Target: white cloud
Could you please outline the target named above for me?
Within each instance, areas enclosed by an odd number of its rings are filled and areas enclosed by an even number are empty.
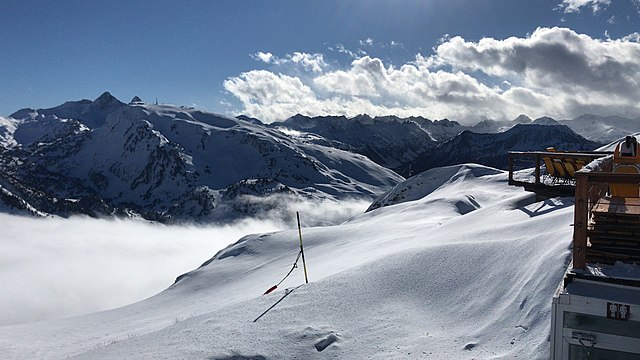
[[[594,14],[607,8],[610,4],[612,0],[563,0],[561,4],[559,4],[559,9],[564,9],[564,13],[573,13],[580,12],[582,7],[590,7]]]
[[[266,63],[272,63],[274,59],[274,56],[270,53],[269,52],[267,53],[259,52],[251,56],[255,59]]]
[[[385,76],[386,70],[380,59],[373,59],[366,56],[352,62],[352,68],[348,71],[335,71],[321,76],[314,79],[314,83],[322,90],[328,93],[357,96],[378,97],[379,95],[376,84],[376,78],[380,79]]]
[[[359,42],[361,46],[372,46],[374,42],[373,39],[368,37],[364,40],[360,40]]]
[[[633,33],[626,36],[621,39],[624,42],[631,42],[640,43],[640,33],[636,33],[638,32],[634,33]]]
[[[244,113],[267,122],[283,120],[298,113],[309,115],[340,115],[353,116],[363,113],[374,115],[425,116],[431,118],[445,118],[472,123],[484,118],[511,119],[523,112],[531,117],[548,116],[559,118],[575,117],[585,113],[636,117],[640,115],[640,108],[636,100],[640,97],[640,65],[637,61],[640,56],[639,34],[632,34],[620,39],[599,40],[564,28],[539,28],[529,36],[503,39],[484,38],[477,42],[470,42],[460,37],[444,37],[431,56],[416,55],[415,60],[398,67],[387,65],[380,59],[368,56],[357,57],[347,68],[323,72],[304,79],[287,75],[255,70],[227,79],[224,87],[242,102]]]
[[[426,59],[418,57],[417,63],[422,65],[408,64],[398,69],[386,67],[380,59],[365,56],[352,62],[350,70],[344,71],[335,71],[315,77],[309,86],[305,85],[300,78],[258,70],[251,71],[225,81],[225,88],[240,100],[244,106],[243,113],[267,122],[282,120],[298,113],[309,115],[330,114],[352,116],[363,113],[374,115],[396,114],[402,116],[408,116],[420,114],[441,117],[453,116],[457,118],[467,118],[469,105],[476,106],[470,113],[493,117],[504,117],[501,111],[494,111],[490,104],[500,101],[497,93],[470,76],[461,72],[451,73],[442,71],[431,72],[426,65]]]
[[[310,71],[316,73],[321,73],[327,65],[322,54],[311,54],[295,52],[291,55],[287,55],[288,60],[293,63],[302,65],[306,71]]]
[[[224,87],[238,97],[244,103],[251,103],[255,99],[259,99],[261,103],[268,105],[281,102],[294,102],[299,101],[305,98],[312,98],[315,96],[312,90],[308,86],[304,85],[300,79],[286,75],[280,74],[277,75],[271,72],[263,70],[253,70],[236,77],[228,79],[224,82]]]
[[[254,59],[268,64],[283,65],[289,64],[300,65],[307,71],[315,73],[320,73],[328,65],[324,60],[324,55],[320,54],[311,54],[299,52],[295,52],[292,54],[286,54],[285,57],[279,58],[270,53],[259,52],[250,56]]]
[[[0,279],[3,287],[0,293],[0,326],[15,323],[27,322],[76,315],[121,306],[153,295],[169,287],[178,275],[196,268],[218,251],[247,233],[273,231],[281,228],[268,221],[247,221],[230,226],[208,227],[155,225],[134,221],[114,221],[83,218],[59,219],[38,219],[0,214],[0,220],[3,224],[3,235],[0,239],[0,263],[7,266],[0,266]]]
[[[466,71],[480,71],[493,76],[519,78],[524,86],[539,93],[553,94],[560,100],[589,104],[598,103],[602,105],[610,104],[614,110],[614,104],[636,112],[638,108],[636,99],[640,96],[640,65],[637,61],[640,56],[640,43],[629,41],[630,37],[617,40],[610,39],[604,40],[594,39],[565,28],[539,28],[529,37],[500,40],[485,38],[476,43],[468,42],[460,37],[456,37],[436,47],[436,56],[456,68]]]
[[[338,43],[335,47],[339,53],[344,53],[355,59],[359,56],[354,52],[348,49],[342,44]]]
[[[282,74],[275,74],[271,72],[262,70],[253,70],[225,80],[223,84],[226,90],[230,92],[242,102],[245,114],[268,122],[283,118],[283,114],[295,114],[303,111],[305,107],[316,102],[315,93],[298,78]]]

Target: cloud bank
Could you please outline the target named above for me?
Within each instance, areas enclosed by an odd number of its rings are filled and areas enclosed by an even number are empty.
[[[127,220],[98,220],[89,218],[53,219],[40,219],[0,214],[3,230],[0,236],[0,285],[0,326],[78,315],[117,307],[132,303],[156,294],[170,286],[177,276],[196,268],[226,246],[251,233],[261,233],[296,228],[295,220],[285,223],[267,220],[248,220],[225,226],[167,226]],[[303,225],[327,225],[339,223],[366,209],[369,201],[324,202],[300,202],[284,207],[279,211],[292,213],[295,219],[295,211],[300,211]],[[297,244],[297,238],[291,240],[294,251]]]
[[[249,232],[264,232],[278,229],[277,225],[266,222],[247,222],[225,227],[172,227],[132,221],[112,221],[83,218],[61,219],[36,219],[0,214],[0,220],[4,225],[3,234],[0,238],[0,246],[3,250],[0,254],[0,281],[4,289],[0,293],[0,325],[34,321],[76,315],[120,306],[149,297],[171,285],[177,275],[194,269],[216,252]]]
[[[269,122],[283,120],[298,113],[311,116],[322,115],[340,115],[353,116],[364,113],[372,115],[424,116],[435,119],[447,118],[465,123],[474,123],[485,118],[498,119],[512,119],[523,113],[532,117],[547,116],[558,118],[571,118],[586,113],[640,117],[640,109],[637,102],[640,94],[640,51],[639,34],[635,33],[619,39],[597,39],[566,28],[537,28],[530,36],[502,39],[484,38],[476,42],[466,40],[460,36],[443,38],[430,56],[416,55],[415,59],[398,67],[385,63],[379,58],[363,55],[354,59],[346,68],[329,70],[323,57],[308,54],[288,55],[284,59],[322,59],[323,66],[305,66],[308,72],[304,76],[260,70],[252,70],[227,79],[224,83],[224,88],[241,102],[242,108],[239,112]],[[258,53],[254,57],[268,63],[277,64],[279,60],[269,53]]]

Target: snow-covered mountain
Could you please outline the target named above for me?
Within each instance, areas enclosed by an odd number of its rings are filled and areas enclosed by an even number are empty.
[[[399,170],[402,164],[410,162],[428,150],[442,142],[451,138],[466,128],[455,122],[444,119],[433,121],[421,117],[401,118],[390,116],[372,118],[366,115],[362,115],[351,118],[336,116],[309,117],[301,115],[297,115],[281,123],[276,123],[271,126],[319,135],[323,141],[331,141],[332,146],[359,153],[364,155],[382,166],[395,170]]]
[[[4,197],[14,199],[4,206],[25,210],[33,208],[41,212],[66,216],[77,212],[94,216],[139,214],[147,219],[164,221],[183,220],[206,221],[222,221],[242,216],[260,214],[278,207],[279,202],[300,199],[341,199],[351,197],[373,197],[402,180],[400,176],[363,156],[325,145],[303,141],[257,123],[175,106],[146,104],[137,99],[126,105],[107,93],[93,101],[85,100],[67,103],[51,109],[23,109],[2,120],[0,131],[5,149],[2,153],[0,183]]]
[[[614,116],[602,117],[590,115],[584,115],[572,120],[558,120],[548,117],[532,119],[525,115],[521,115],[510,121],[483,120],[472,126],[463,126],[454,121],[445,120],[433,121],[421,117],[401,118],[390,116],[372,118],[365,115],[349,118],[338,116],[309,117],[297,115],[281,123],[271,125],[277,128],[294,130],[310,140],[362,154],[376,162],[405,176],[415,175],[421,167],[410,169],[408,164],[419,162],[419,158],[432,157],[437,148],[465,131],[480,134],[491,134],[504,133],[519,125],[542,125],[549,126],[564,125],[591,142],[577,146],[573,144],[582,140],[563,140],[552,137],[533,136],[541,142],[534,144],[527,138],[525,144],[511,143],[515,147],[508,150],[541,150],[552,144],[565,149],[593,149],[593,145],[608,143],[626,135],[640,131],[640,119],[626,119]],[[464,156],[458,159],[452,159],[449,153],[449,159],[438,163],[443,165],[480,160],[477,158]],[[489,165],[503,167],[503,163],[494,161],[484,163]],[[486,136],[485,138],[501,141],[501,137]],[[506,164],[506,151],[495,154],[504,157]]]
[[[559,150],[593,150],[602,145],[584,138],[565,126],[558,125],[518,124],[508,130],[500,133],[475,133],[467,130],[462,132],[452,139],[427,152],[413,162],[407,165],[404,171],[410,171],[414,174],[433,168],[469,162],[505,169],[508,165],[508,151],[541,151],[549,147],[554,147]]]
[[[617,116],[601,116],[585,114],[573,119],[568,119],[558,120],[548,117],[543,117],[533,120],[525,115],[521,115],[510,121],[506,121],[484,120],[466,129],[476,133],[497,133],[506,131],[518,124],[560,125],[565,125],[578,134],[589,140],[602,144],[611,142],[617,139],[640,131],[640,118],[630,119]]]
[[[640,118],[630,119],[617,116],[600,116],[587,114],[571,120],[561,120],[560,123],[569,127],[574,131],[579,134],[590,140],[601,143],[608,143],[634,133],[640,132]]]
[[[180,277],[175,284],[158,295],[123,308],[72,318],[0,327],[0,346],[3,358],[78,359],[258,359],[484,359],[548,359],[551,299],[569,262],[573,215],[571,199],[552,199],[536,203],[532,194],[508,185],[506,172],[468,164],[424,173],[419,180],[411,179],[395,188],[407,194],[404,198],[377,200],[386,204],[337,226],[302,228],[310,284],[305,284],[301,265],[271,294],[263,296],[264,291],[280,280],[291,268],[298,252],[297,229],[267,234],[249,235],[218,253],[199,268]]]
[[[617,116],[601,116],[586,114],[573,119],[569,119],[557,120],[550,117],[543,117],[533,120],[525,115],[521,115],[511,121],[500,121],[488,120],[482,121],[468,129],[473,132],[480,133],[496,133],[506,131],[517,124],[561,125],[565,125],[578,134],[589,140],[602,144],[611,142],[632,133],[636,133],[640,131],[640,118],[633,119],[629,119]]]
[[[513,120],[498,121],[487,119],[479,122],[467,129],[475,133],[497,133],[506,131],[518,124],[529,124],[534,121],[526,115],[520,115]]]

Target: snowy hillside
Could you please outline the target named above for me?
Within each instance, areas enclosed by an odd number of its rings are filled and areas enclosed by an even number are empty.
[[[466,187],[472,178],[474,182],[481,181],[494,181],[492,175],[502,174],[501,170],[496,169],[474,164],[465,164],[431,169],[414,176],[399,184],[376,199],[370,206],[367,211],[370,211],[381,207],[393,205],[406,202],[419,200],[432,193],[440,187],[445,187],[449,190],[459,188],[459,196],[449,196],[449,201],[455,201],[455,205],[458,211],[462,214],[475,210],[480,206],[474,197],[464,195]],[[488,195],[492,197],[496,195],[492,193]]]
[[[429,151],[406,166],[415,174],[432,168],[470,162],[506,169],[508,165],[508,151],[541,151],[550,146],[560,150],[593,150],[602,144],[590,141],[575,133],[565,126],[561,126],[530,124],[518,124],[506,131],[495,134],[482,134],[469,131],[464,131],[452,139]]]
[[[201,267],[181,277],[172,287],[149,299],[120,309],[64,320],[0,327],[0,346],[6,359],[41,358],[113,359],[118,358],[155,359],[321,359],[329,357],[343,359],[485,359],[548,359],[551,298],[562,277],[569,257],[573,208],[571,199],[555,199],[534,203],[534,195],[507,185],[507,174],[501,171],[471,164],[431,172],[420,181],[410,180],[395,188],[404,189],[405,197],[384,200],[384,206],[358,216],[341,225],[302,229],[310,283],[305,285],[300,267],[271,294],[260,295],[289,272],[298,252],[298,234],[294,223],[288,231],[247,236],[215,255]]]
[[[69,102],[52,109],[22,110],[3,120],[0,136],[10,149],[2,153],[3,172],[0,178],[0,186],[7,195],[18,200],[4,206],[15,205],[16,210],[34,208],[41,212],[66,216],[79,213],[97,216],[138,214],[146,219],[162,221],[225,221],[246,216],[267,216],[268,212],[278,211],[279,203],[300,199],[331,200],[350,198],[371,198],[401,181],[402,177],[362,156],[322,144],[303,142],[257,123],[175,106],[146,104],[136,99],[127,105],[106,93],[93,101]]]
[[[599,151],[615,151],[616,148],[619,143],[625,140],[626,135],[630,135],[636,137],[637,140],[640,141],[640,132],[636,132],[638,133],[629,133],[624,136],[609,143],[597,149]]]

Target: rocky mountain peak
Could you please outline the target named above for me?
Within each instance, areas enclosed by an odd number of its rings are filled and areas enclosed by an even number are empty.
[[[559,125],[561,124],[557,121],[549,117],[541,117],[539,118],[538,118],[532,122],[533,124],[544,125]]]
[[[519,123],[524,124],[531,123],[532,121],[532,119],[526,115],[522,114],[521,114],[512,121],[515,123]]]
[[[123,103],[121,102],[111,94],[107,91],[106,91],[93,101],[93,104],[97,106],[98,108],[102,109],[112,104],[118,104],[123,105]]]

